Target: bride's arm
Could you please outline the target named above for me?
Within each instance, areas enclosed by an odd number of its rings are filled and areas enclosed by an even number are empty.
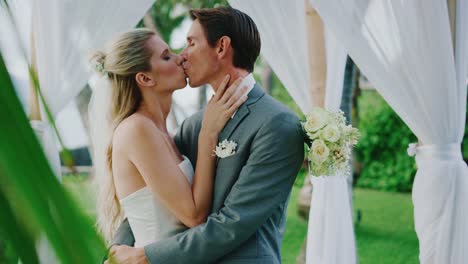
[[[184,224],[189,227],[195,226],[201,223],[206,212],[211,204],[207,203],[208,199],[211,199],[213,172],[210,171],[213,162],[211,155],[204,154],[209,146],[208,143],[209,139],[201,135],[199,142],[207,146],[199,150],[199,154],[209,156],[207,157],[200,157],[200,162],[197,162],[197,166],[203,164],[195,173],[193,190],[185,176],[172,157],[170,148],[165,142],[164,135],[151,123],[143,119],[132,119],[132,128],[128,130],[128,134],[125,138],[133,138],[127,146],[128,157],[143,178],[147,185],[159,200]]]
[[[234,93],[235,87],[239,85],[239,80],[223,93],[226,80],[213,98],[208,104],[199,137],[198,147],[198,155],[193,184],[191,187],[185,176],[171,156],[169,146],[165,143],[164,136],[153,124],[142,118],[134,118],[129,126],[124,135],[128,143],[126,147],[129,159],[140,173],[151,190],[174,215],[184,224],[189,227],[194,227],[205,221],[211,210],[216,158],[212,153],[218,142],[218,135],[231,116],[246,99],[243,95],[245,88],[239,89]]]

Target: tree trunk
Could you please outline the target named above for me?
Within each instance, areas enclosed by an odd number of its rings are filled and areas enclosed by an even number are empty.
[[[352,102],[353,93],[355,86],[355,82],[354,77],[355,79],[354,69],[355,67],[353,62],[349,56],[348,56],[345,69],[344,76],[343,90],[341,104],[340,108],[345,114],[346,119],[348,124],[352,123],[351,122]],[[353,213],[353,173],[348,178],[349,200],[351,208],[351,213]],[[350,161],[350,168],[353,168],[353,158]]]
[[[361,74],[359,69],[355,64],[354,71],[354,77],[353,79],[354,83],[353,87],[354,86],[352,98],[352,103],[351,120],[353,127],[359,127],[359,114],[358,99],[361,92],[360,82],[361,76]],[[361,171],[361,163],[357,162],[355,158],[355,152],[353,152],[353,170],[352,168],[353,174],[353,186],[358,181]]]
[[[353,62],[351,58],[348,56],[346,63],[344,75],[343,91],[342,96],[341,104],[340,108],[344,113],[348,124],[352,123],[351,122],[351,115],[353,104],[352,99],[355,86],[355,67]]]

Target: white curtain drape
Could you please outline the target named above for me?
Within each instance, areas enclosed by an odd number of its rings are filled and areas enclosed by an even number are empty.
[[[343,172],[339,172],[335,175],[322,176],[318,177],[312,176],[311,179],[314,190],[312,194],[311,205],[309,215],[306,256],[306,263],[311,264],[315,263],[334,264],[344,263],[349,264],[356,263],[357,258],[351,206],[349,198],[349,189],[347,175]],[[333,33],[325,27],[325,33],[327,64],[327,83],[325,97],[325,108],[332,111],[339,110],[342,96],[345,64],[346,64],[347,54],[343,47],[339,44]]]
[[[310,87],[310,72],[305,15],[305,4],[304,0],[286,1],[277,1],[273,4],[268,0],[229,0],[231,6],[240,10],[251,16],[258,28],[262,41],[262,48],[261,53],[303,112],[307,113],[311,108]],[[344,175],[323,177],[313,177],[313,183],[314,189],[309,219],[307,247],[307,263],[354,263],[356,256],[355,242],[347,179]],[[325,105],[329,110],[336,110],[340,107],[344,76],[344,72],[347,54],[332,32],[325,28],[325,34],[327,65],[326,92]]]
[[[108,0],[96,1],[92,0],[78,1],[48,0],[36,1],[32,3],[28,0],[8,1],[17,24],[20,35],[20,41],[29,55],[31,46],[35,49],[37,64],[37,72],[43,95],[54,117],[77,95],[87,82],[91,73],[88,64],[88,55],[94,50],[102,47],[104,43],[118,32],[130,29],[135,26],[155,0],[128,1],[124,0]],[[32,121],[31,125],[39,139],[54,171],[59,178],[61,174],[57,146],[52,129],[48,121]],[[46,240],[40,242],[38,250],[42,263],[57,263],[54,253],[49,248]],[[33,45],[31,45],[31,34],[32,30],[34,37]],[[2,53],[8,52],[4,47],[2,40]],[[29,85],[29,82],[21,82],[25,85]],[[19,90],[28,90],[28,88],[19,88]],[[19,56],[16,60],[23,60]],[[28,79],[27,75],[22,77]]]
[[[424,145],[416,149],[416,160],[418,168],[413,188],[414,213],[416,230],[420,244],[420,263],[466,263],[468,259],[468,225],[468,168],[462,158],[460,146],[464,133],[467,89],[463,80],[466,74],[467,30],[467,17],[468,13],[466,0],[458,0],[456,54],[454,59],[446,1],[436,0],[393,1],[349,0],[311,0],[327,26],[332,30],[361,70]]]
[[[15,30],[5,5],[0,4],[0,37],[0,50],[18,95],[26,112],[29,112],[28,98],[29,94],[29,79],[28,74],[27,61],[23,60],[21,50],[19,47],[25,47],[27,55],[29,58],[30,38],[30,33],[28,30],[31,24],[31,6],[28,0],[24,0],[22,1],[7,1],[14,17],[14,21],[18,24],[19,29],[23,30],[19,34],[19,40],[16,36]],[[17,16],[21,14],[21,18]]]
[[[102,47],[107,40],[119,32],[130,29],[135,26],[155,0],[145,0],[136,2],[122,0],[95,1],[91,0],[81,1],[43,0],[34,2],[32,13],[34,41],[37,63],[37,72],[43,95],[54,117],[78,94],[85,85],[90,77],[89,54],[94,50]],[[51,149],[56,145],[54,141],[50,141],[51,145],[44,145],[45,149]],[[47,121],[43,121],[42,127],[50,126]],[[51,128],[44,130],[51,132]],[[51,138],[52,134],[46,137]]]
[[[105,42],[119,32],[130,29],[135,26],[155,0],[130,1],[126,0],[108,0],[96,1],[92,0],[78,1],[48,0],[34,1],[33,15],[35,44],[39,79],[46,100],[54,116],[75,97],[88,81],[90,74],[88,59],[91,51],[101,48]]]
[[[303,0],[285,1],[277,1],[273,4],[270,0],[257,0],[253,1],[245,0],[229,0],[229,4],[234,8],[241,10],[250,16],[254,21],[259,31],[262,42],[261,53],[272,69],[283,84],[302,111],[305,113],[311,110],[311,102],[309,90],[309,67],[307,56],[307,40],[304,8],[305,4]]]
[[[51,111],[54,116],[68,104],[79,92],[83,88],[90,76],[90,70],[88,64],[88,59],[90,52],[103,46],[106,41],[117,33],[131,28],[135,26],[155,0],[146,0],[135,3],[131,1],[95,1],[91,0],[81,1],[44,0],[44,1],[17,0],[8,2],[19,32],[20,43],[26,51],[28,57],[32,46],[34,47],[37,61],[37,70],[42,92]],[[29,91],[29,78],[24,70],[19,71],[15,61],[22,61],[21,53],[16,50],[13,57],[9,56],[9,49],[18,49],[3,39],[1,47],[3,54],[7,54],[7,60],[10,72],[14,74],[20,72],[21,77],[16,74],[15,79],[21,79],[15,83],[25,86],[17,88],[24,97],[24,91]],[[35,121],[32,125],[37,134],[49,140],[43,143],[44,149],[51,152],[56,146],[53,134],[45,135],[52,132],[50,125],[45,121],[41,124]],[[2,21],[7,22],[5,32],[11,32],[15,29],[10,25],[4,9],[2,9]],[[57,158],[50,159],[53,168],[60,167],[60,163],[56,164]],[[26,99],[22,98],[23,102],[29,100],[29,94]],[[31,44],[31,35],[34,35],[34,40]]]

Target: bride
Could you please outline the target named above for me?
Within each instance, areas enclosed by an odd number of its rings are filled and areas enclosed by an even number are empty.
[[[95,67],[102,77],[91,102],[90,113],[96,173],[99,180],[98,215],[98,225],[107,241],[112,241],[116,228],[124,218],[128,219],[135,238],[135,247],[140,247],[198,225],[205,221],[211,209],[216,157],[212,153],[218,143],[218,135],[236,110],[247,100],[245,95],[246,87],[239,89],[240,79],[227,88],[229,76],[225,77],[217,92],[207,105],[198,140],[198,157],[195,172],[188,158],[181,155],[166,127],[166,119],[171,108],[172,95],[175,90],[182,89],[187,85],[186,76],[182,67],[182,58],[170,51],[166,43],[152,31],[144,29],[135,29],[121,35],[113,41],[106,51],[97,51],[92,58]]]

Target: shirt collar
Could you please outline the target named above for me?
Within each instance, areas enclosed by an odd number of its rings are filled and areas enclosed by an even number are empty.
[[[247,86],[247,90],[244,95],[248,95],[250,92],[254,87],[256,83],[255,79],[254,78],[252,73],[251,73],[246,76],[238,87],[238,89],[243,88],[241,87]]]
[[[256,82],[254,78],[252,72],[245,77],[244,78],[240,84],[237,89],[241,89],[242,87],[247,86],[247,90],[244,95],[248,95],[250,92],[255,86]],[[237,111],[237,109],[231,117],[231,120],[236,115]]]

